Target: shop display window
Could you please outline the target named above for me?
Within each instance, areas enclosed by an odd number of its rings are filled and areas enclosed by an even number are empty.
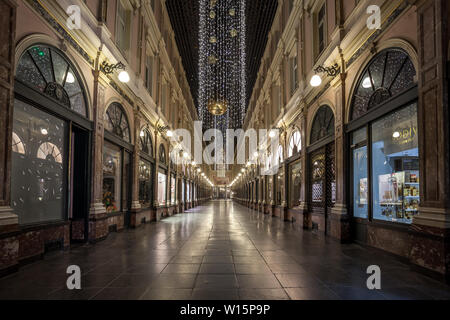
[[[122,166],[121,149],[118,147],[106,141],[105,140],[103,151],[103,203],[108,213],[121,211],[121,185],[122,187],[121,170]]]
[[[162,206],[166,204],[166,192],[167,180],[167,176],[165,173],[159,172],[158,173],[158,203],[161,207]]]
[[[354,146],[352,151],[353,163],[353,213],[354,217],[363,218],[367,218],[368,216],[369,187],[368,182],[368,150],[366,142],[367,131],[365,127],[357,131],[352,134],[352,145]]]
[[[373,219],[405,223],[412,223],[412,217],[418,213],[420,184],[419,177],[419,157],[417,123],[417,105],[413,104],[380,119],[372,124],[372,164],[373,212]]]
[[[11,165],[11,205],[18,217],[20,224],[28,224],[49,221],[64,220],[66,211],[67,175],[67,150],[68,128],[67,123],[19,100],[15,100],[14,105],[12,160]]]
[[[279,169],[276,181],[277,185],[276,192],[276,204],[280,206],[282,204],[284,197],[284,178],[285,180],[284,173],[284,168],[283,166],[279,168]]]
[[[151,206],[151,196],[152,192],[151,187],[151,175],[152,177],[151,170],[151,164],[145,161],[140,160],[139,163],[139,200],[142,208],[147,208]]]
[[[182,184],[182,198],[181,198],[184,203],[185,201],[185,182],[183,179]]]
[[[268,197],[267,197],[269,201],[269,202],[273,201],[273,184],[274,176],[272,175],[268,177]]]
[[[171,179],[171,202],[173,206],[176,202],[176,181],[175,177],[172,176]]]
[[[291,187],[291,207],[299,206],[301,201],[300,197],[301,189],[301,163],[302,162],[298,161],[297,162],[291,165],[290,179]]]

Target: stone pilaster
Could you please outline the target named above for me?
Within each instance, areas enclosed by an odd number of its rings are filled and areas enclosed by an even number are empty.
[[[0,28],[2,31],[0,34],[0,131],[0,275],[14,270],[18,267],[19,251],[19,241],[17,236],[18,226],[18,216],[15,214],[10,206],[11,199],[10,195],[12,138],[14,93],[13,92],[14,85],[16,17],[16,2],[12,0],[8,0],[0,2]]]
[[[92,159],[92,175],[91,202],[89,216],[89,241],[95,242],[106,237],[108,233],[107,215],[106,210],[103,204],[103,154],[104,132],[103,115],[105,111],[105,87],[100,78],[99,63],[100,52],[99,51],[96,61],[96,70],[93,71],[94,77],[93,108],[93,113],[94,129],[92,133]]]
[[[336,202],[329,215],[330,223],[330,230],[328,230],[329,235],[343,242],[348,242],[351,238],[350,220],[347,211],[346,194],[347,187],[346,182],[346,174],[349,167],[347,159],[347,146],[344,128],[345,110],[345,81],[346,77],[345,68],[345,62],[342,58],[342,72],[340,75],[340,84],[335,92],[336,102],[336,110],[335,141],[335,172],[336,194]]]
[[[418,107],[420,162],[420,202],[419,215],[413,218],[410,258],[413,263],[421,267],[435,272],[450,282],[450,137],[450,126],[448,121],[450,117],[449,103],[448,44],[449,35],[448,24],[450,19],[449,4],[447,0],[425,0],[417,2],[419,54],[419,103]]]
[[[301,144],[302,146],[300,163],[301,161],[301,184],[300,199],[301,201],[298,209],[302,216],[302,223],[303,229],[312,230],[312,219],[311,214],[308,209],[307,190],[308,186],[307,181],[307,145],[307,134],[308,134],[306,117],[304,113],[301,115],[300,122]]]

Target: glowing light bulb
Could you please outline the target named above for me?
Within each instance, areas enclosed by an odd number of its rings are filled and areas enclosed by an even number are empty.
[[[140,133],[140,137],[144,137],[145,135],[144,131],[142,130]]]
[[[129,72],[123,71],[122,70],[119,74],[118,78],[120,82],[124,83],[128,83],[130,81],[130,77],[128,73]]]
[[[169,137],[172,137],[173,136],[173,132],[170,130],[168,130],[166,134],[168,138]]]
[[[312,87],[317,87],[321,85],[322,84],[322,80],[320,76],[318,75],[314,75],[311,79],[310,83]]]
[[[44,135],[48,135],[48,130],[44,128],[41,128],[41,134]]]
[[[400,136],[400,132],[396,131],[393,133],[393,138],[399,138]]]

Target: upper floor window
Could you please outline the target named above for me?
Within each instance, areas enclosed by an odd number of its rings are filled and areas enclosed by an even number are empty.
[[[145,82],[146,87],[151,96],[152,95],[153,89],[153,73],[152,58],[151,56],[147,56],[146,63]]]
[[[164,115],[166,110],[167,96],[167,84],[163,84],[162,86],[161,95],[161,111]]]
[[[126,53],[128,51],[130,42],[130,11],[124,5],[122,0],[117,0],[117,16],[116,21],[117,19],[116,28],[116,43],[118,47],[122,50],[122,53]]]
[[[297,57],[295,56],[290,59],[290,63],[291,81],[291,95],[293,95],[298,87],[298,64]]]
[[[290,157],[301,151],[301,136],[299,131],[297,129],[292,135],[290,139],[289,146],[288,154],[289,156]]]
[[[318,35],[317,42],[317,55],[319,55],[325,49],[326,43],[326,7],[325,2],[321,7],[317,14],[317,37]]]

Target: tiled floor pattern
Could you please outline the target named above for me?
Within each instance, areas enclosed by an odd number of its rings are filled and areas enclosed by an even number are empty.
[[[355,244],[343,244],[308,231],[303,231],[293,225],[248,209],[228,201],[213,201],[205,206],[136,229],[110,234],[106,240],[96,244],[77,247],[65,252],[55,252],[47,254],[44,260],[22,267],[20,271],[0,280],[0,299],[174,299],[178,300],[195,299],[250,299],[254,300],[279,299],[450,299],[450,287],[411,270],[408,265],[385,253]],[[82,271],[82,290],[69,291],[66,286],[67,275],[66,270],[69,265],[78,265]],[[382,273],[381,284],[383,289],[372,291],[367,289],[367,267],[374,264],[380,266]]]

